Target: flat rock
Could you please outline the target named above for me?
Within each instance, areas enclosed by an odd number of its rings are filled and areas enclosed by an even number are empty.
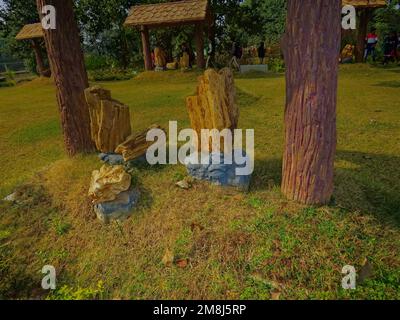
[[[136,208],[140,198],[140,191],[133,189],[120,193],[115,200],[99,203],[94,206],[94,210],[98,218],[104,223],[108,223],[114,220],[123,221],[130,217],[134,213],[134,209]]]
[[[198,164],[190,164],[190,158],[186,158],[186,167],[188,171],[189,175],[196,179],[209,181],[213,184],[223,186],[230,186],[237,187],[243,190],[248,190],[250,184],[251,178],[251,174],[247,175],[236,175],[236,168],[244,168],[246,165],[237,165],[234,160],[232,164],[223,164],[224,157],[224,153],[210,153],[208,160],[204,163]]]
[[[105,163],[113,166],[118,165],[124,165],[125,162],[122,155],[109,153],[100,153],[99,155],[99,159]]]

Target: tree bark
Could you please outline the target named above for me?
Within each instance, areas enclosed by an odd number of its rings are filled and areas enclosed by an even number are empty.
[[[336,114],[337,92],[338,62],[340,46],[341,30],[340,12],[341,0],[288,0],[288,16],[285,40],[286,84],[285,135],[285,147],[283,163],[283,172],[282,191],[288,198],[306,204],[325,204],[331,199],[333,189],[334,158],[336,150]]]
[[[150,46],[149,33],[148,28],[143,26],[141,29],[141,34],[143,51],[145,68],[146,71],[150,71],[153,70],[153,65],[151,55]]]
[[[371,13],[372,13],[371,9],[367,8],[363,9],[360,9],[359,13],[358,24],[357,41],[355,53],[355,60],[357,63],[361,63],[364,61],[365,47],[365,40],[367,35],[368,25],[371,18]]]
[[[80,43],[79,31],[74,16],[72,0],[37,0],[37,6],[41,17],[41,8],[45,5],[53,5],[56,9],[56,29],[52,29],[44,30],[44,36],[50,65],[57,89],[57,98],[59,107],[66,150],[68,155],[72,156],[81,152],[90,152],[94,150],[94,145],[91,139],[89,111],[84,95],[84,91],[88,86],[88,80],[82,51]]]

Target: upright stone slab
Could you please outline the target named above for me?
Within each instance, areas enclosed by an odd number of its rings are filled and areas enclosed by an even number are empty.
[[[91,132],[92,138],[95,143],[97,149],[102,152],[107,153],[114,152],[115,148],[124,141],[131,133],[130,114],[129,107],[111,98],[111,94],[109,90],[106,90],[98,86],[94,86],[85,90],[85,96],[89,107],[91,127]]]

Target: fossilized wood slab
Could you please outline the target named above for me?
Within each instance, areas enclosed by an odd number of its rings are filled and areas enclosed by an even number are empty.
[[[155,66],[159,68],[165,68],[167,64],[167,60],[165,52],[160,48],[158,47],[157,46],[154,50]]]
[[[224,68],[218,72],[212,69],[206,70],[203,76],[199,77],[199,84],[197,88],[197,95],[188,97],[186,101],[192,128],[196,131],[199,137],[201,137],[201,129],[216,129],[220,131],[224,129],[229,129],[233,130],[237,128],[239,117],[239,109],[235,101],[236,96],[236,92],[233,75],[232,71],[228,68]],[[208,149],[211,151],[211,142]],[[199,144],[198,148],[200,151],[201,147]]]
[[[91,182],[88,194],[89,196],[95,204],[115,200],[119,194],[129,189],[131,184],[131,176],[125,171],[123,166],[113,166],[103,165],[100,169],[93,171],[92,175]]]
[[[115,153],[122,154],[125,161],[133,160],[142,156],[147,153],[147,149],[155,142],[151,141],[150,142],[146,141],[147,132],[152,129],[160,129],[166,131],[157,125],[153,125],[144,131],[137,134],[133,134],[126,139],[126,141],[121,144],[115,149]]]
[[[95,143],[98,150],[106,153],[114,151],[116,147],[124,141],[131,133],[130,114],[129,107],[111,98],[111,94],[109,90],[106,90],[98,86],[85,89],[85,95],[89,108],[91,123],[91,132],[92,138]]]

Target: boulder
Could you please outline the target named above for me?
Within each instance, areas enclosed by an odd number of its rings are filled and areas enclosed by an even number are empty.
[[[246,165],[237,164],[233,155],[233,158],[233,164],[224,164],[224,153],[209,153],[208,160],[203,163],[193,164],[193,158],[189,157],[186,160],[186,167],[189,175],[196,179],[209,181],[213,184],[221,186],[231,186],[236,187],[242,190],[248,190],[251,179],[251,174],[243,175],[237,175],[236,170],[238,168],[244,168]],[[194,157],[200,157],[199,153],[191,156]],[[245,152],[240,150],[240,151],[245,157]],[[238,152],[239,150],[237,150],[232,153]]]
[[[188,97],[186,102],[192,128],[196,131],[199,137],[201,137],[201,129],[216,129],[220,131],[227,129],[233,130],[237,128],[239,117],[239,109],[235,101],[236,97],[236,92],[232,70],[225,68],[218,72],[212,69],[206,70],[203,76],[199,77],[199,82],[196,95]],[[211,140],[208,146],[208,151],[212,150]],[[196,148],[201,151],[200,143]],[[223,141],[221,141],[221,148],[223,148]]]
[[[88,194],[89,196],[95,204],[115,200],[119,194],[129,189],[131,185],[131,176],[125,171],[123,166],[113,166],[103,165],[100,169],[93,171],[92,175],[91,182]]]
[[[85,90],[85,96],[89,109],[90,114],[91,130],[92,139],[95,143],[97,149],[102,152],[108,153],[114,151],[116,147],[124,141],[131,133],[130,114],[129,107],[116,100],[112,99],[110,91],[102,88],[98,86],[94,86]]]
[[[147,131],[154,129],[160,129],[164,131],[159,125],[153,125],[144,131],[137,134],[133,134],[130,136],[121,144],[115,149],[115,153],[122,154],[124,161],[130,161],[139,158],[146,154],[147,150],[154,142],[152,141],[146,141]]]
[[[134,209],[137,205],[140,197],[139,191],[133,189],[123,192],[118,195],[115,200],[99,203],[94,206],[94,210],[97,216],[102,222],[107,223],[113,220],[123,221],[132,215]]]

